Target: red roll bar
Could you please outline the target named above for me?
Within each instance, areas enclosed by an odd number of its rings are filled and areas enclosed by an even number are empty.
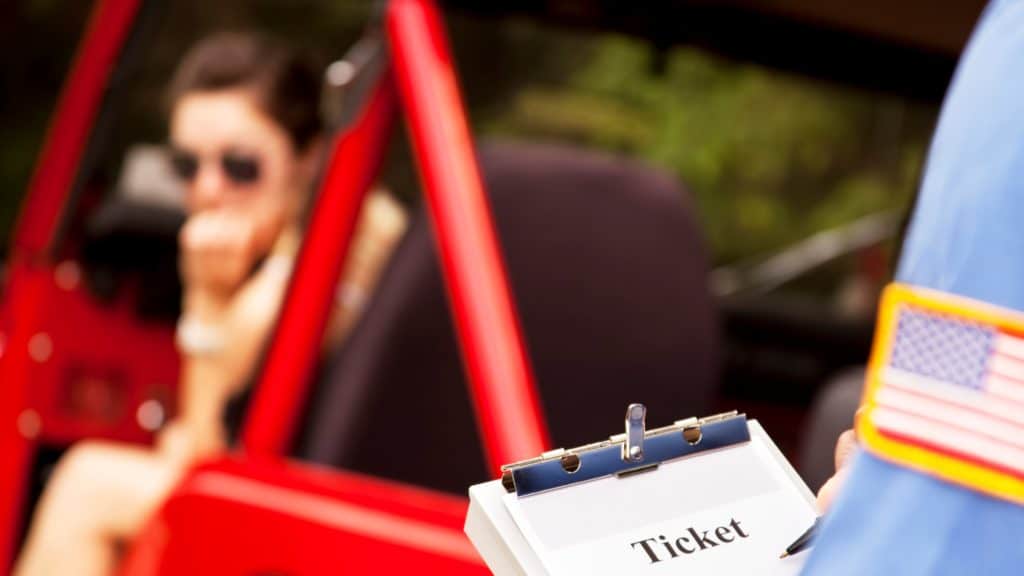
[[[390,135],[394,114],[394,87],[385,73],[374,88],[367,106],[352,127],[337,138],[306,233],[280,317],[243,432],[243,446],[249,454],[284,456],[289,448],[308,391],[310,377],[320,352],[320,344],[333,304],[337,286],[363,199],[376,177]]]
[[[385,14],[386,29],[393,60],[392,64],[427,197],[486,456],[495,475],[500,465],[538,454],[549,444],[547,433],[488,204],[480,176],[448,46],[436,8],[430,0],[392,0]],[[282,456],[289,447],[330,308],[332,294],[343,266],[357,211],[378,170],[387,139],[394,92],[388,72],[383,73],[357,123],[340,136],[297,265],[244,433],[244,445],[249,454]]]
[[[487,460],[497,477],[501,465],[537,455],[550,444],[499,245],[472,143],[443,26],[432,0],[393,0],[386,15],[386,23],[397,79],[429,204],[459,339]]]

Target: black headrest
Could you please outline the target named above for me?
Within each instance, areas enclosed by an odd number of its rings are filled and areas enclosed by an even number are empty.
[[[181,285],[177,265],[177,236],[186,216],[180,208],[116,196],[107,200],[89,219],[86,225],[82,257],[87,285],[94,296],[103,301],[113,300],[127,283],[136,282],[135,300],[137,312],[142,318],[174,323],[180,313]]]
[[[674,180],[638,163],[557,146],[498,144],[483,147],[479,155],[514,293],[554,442],[566,447],[600,439],[618,431],[628,402],[648,403],[650,426],[665,424],[685,415],[698,415],[708,408],[716,379],[718,326],[708,285],[707,263],[701,237],[683,191]],[[421,211],[412,219],[411,227],[386,270],[376,295],[344,348],[331,361],[314,394],[297,451],[302,458],[460,493],[487,477],[428,219]]]

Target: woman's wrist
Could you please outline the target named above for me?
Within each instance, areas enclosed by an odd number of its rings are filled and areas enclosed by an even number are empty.
[[[223,352],[227,344],[227,336],[223,327],[222,323],[206,321],[191,315],[184,315],[179,319],[176,329],[175,342],[180,352],[189,356],[203,357],[216,356]]]
[[[182,316],[196,319],[205,322],[222,322],[230,307],[231,297],[207,290],[186,287],[183,297]]]
[[[186,288],[183,300],[183,310],[177,325],[176,336],[176,345],[182,353],[192,356],[212,356],[221,353],[226,346],[227,336],[224,328],[230,304],[228,300],[205,291]]]

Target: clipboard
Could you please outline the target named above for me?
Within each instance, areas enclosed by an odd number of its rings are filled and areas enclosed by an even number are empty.
[[[568,574],[756,574],[797,574],[805,559],[803,553],[780,561],[779,553],[815,520],[814,496],[757,422],[736,411],[680,421],[647,431],[645,406],[635,403],[627,408],[624,433],[576,448],[552,450],[532,459],[502,466],[502,478],[471,487],[465,531],[493,573],[500,575],[561,576]]]

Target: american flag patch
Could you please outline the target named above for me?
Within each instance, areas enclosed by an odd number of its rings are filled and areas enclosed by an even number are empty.
[[[1009,500],[1024,502],[1024,316],[961,298],[895,285],[888,288],[882,302],[877,335],[867,383],[865,406],[858,420],[858,430],[866,447],[880,456]]]

